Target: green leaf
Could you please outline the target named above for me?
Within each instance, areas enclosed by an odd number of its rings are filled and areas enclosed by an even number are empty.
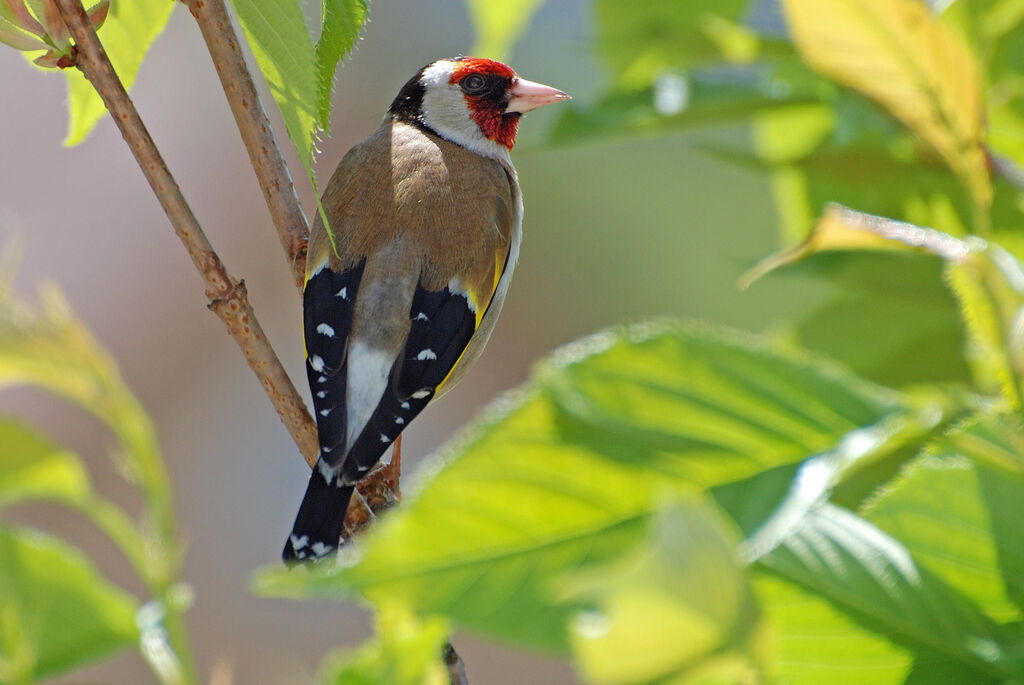
[[[638,3],[625,3],[615,0],[596,0],[600,52],[612,69],[615,81],[626,88],[644,88],[666,71],[722,62],[729,49],[723,50],[722,32],[733,26],[733,37],[739,29],[738,25],[749,5],[748,0],[688,0],[684,2],[660,0]]]
[[[990,205],[992,192],[982,143],[984,136],[984,105],[982,95],[982,79],[976,58],[960,35],[941,22],[920,0],[782,0],[792,37],[808,64],[824,74],[873,98],[935,148],[982,207]]]
[[[756,612],[746,574],[734,551],[738,540],[709,507],[691,501],[668,506],[654,517],[649,538],[612,564],[570,575],[566,583],[569,593],[593,603],[594,609],[579,613],[572,622],[572,640],[576,664],[588,682],[607,685],[672,680],[683,684],[698,674],[702,682],[714,675],[753,672],[753,665],[747,662],[748,642],[757,627]]]
[[[318,66],[313,44],[300,6],[297,2],[273,0],[232,0],[248,42],[284,120],[287,133],[295,146],[308,175],[312,178],[312,163],[323,80],[328,68],[327,60]],[[342,34],[335,22],[325,27],[330,37],[323,47],[325,57],[336,51],[341,42]],[[333,77],[333,65],[329,73]]]
[[[316,74],[318,89],[318,124],[325,132],[329,130],[329,124],[334,75],[338,63],[351,51],[368,16],[369,10],[366,0],[322,0],[322,28],[320,37],[315,46]]]
[[[779,88],[769,80],[751,73],[750,78],[725,80],[711,78],[699,72],[688,74],[666,72],[645,88],[616,91],[589,107],[575,105],[564,109],[549,134],[549,143],[560,144],[605,141],[616,137],[637,135],[652,136],[687,130],[695,127],[743,122],[760,113],[778,108],[788,108],[796,104],[810,101],[810,96]]]
[[[103,657],[120,648],[133,645],[139,638],[135,622],[137,603],[133,598],[98,575],[90,562],[78,550],[55,538],[33,531],[21,529],[0,529],[0,682],[15,683],[49,677]]]
[[[791,335],[795,344],[823,353],[847,365],[860,376],[896,387],[924,383],[968,383],[971,378],[971,370],[963,357],[967,336],[956,299],[947,286],[943,262],[924,255],[891,252],[859,253],[844,252],[815,256],[802,263],[779,272],[782,279],[807,279],[809,287],[815,287],[828,294],[825,302],[798,318],[792,326]]]
[[[143,59],[151,45],[164,29],[175,4],[166,0],[132,0],[128,2],[112,2],[106,20],[98,34],[118,76],[127,90],[131,88]],[[107,111],[100,97],[92,86],[77,69],[64,69],[67,80],[69,96],[69,132],[63,144],[71,146],[82,142]]]
[[[1024,549],[1020,544],[1019,533],[1024,527],[1024,519],[1019,504],[1024,498],[1024,462],[1021,458],[1024,434],[1016,417],[991,414],[974,418],[944,439],[928,454],[922,457],[864,510],[865,517],[887,532],[899,538],[921,563],[1001,622],[1020,620],[1024,597]]]
[[[864,626],[912,650],[937,655],[957,662],[983,677],[1010,678],[1019,676],[1020,666],[1012,655],[1014,636],[980,611],[977,607],[916,561],[903,545],[867,521],[833,505],[826,504],[813,509],[793,526],[791,534],[773,551],[759,559],[760,565],[781,577],[822,597]]]
[[[762,610],[766,639],[775,649],[768,668],[779,682],[795,685],[863,685],[866,681],[874,685],[903,685],[913,657],[909,650],[866,628],[824,599],[771,574],[757,573],[752,584]]]
[[[338,652],[328,657],[322,669],[321,682],[339,685],[448,685],[449,679],[447,670],[441,659],[443,649],[447,642],[448,623],[438,618],[418,619],[397,606],[382,607],[376,617],[376,637],[355,650]]]
[[[82,499],[90,494],[88,477],[77,455],[59,448],[22,423],[6,417],[0,417],[0,507],[28,499]]]
[[[744,289],[761,276],[782,266],[797,262],[817,253],[833,251],[892,250],[900,252],[916,252],[932,255],[948,261],[958,262],[967,259],[972,251],[980,249],[981,245],[963,241],[943,232],[892,219],[853,210],[836,203],[830,203],[807,239],[798,245],[767,257],[741,278],[740,287]]]
[[[666,323],[608,332],[568,347],[538,369],[534,385],[495,406],[448,453],[447,464],[414,496],[385,518],[359,543],[356,562],[334,573],[327,568],[313,575],[279,571],[264,572],[257,580],[261,592],[308,597],[349,597],[360,593],[372,600],[403,601],[420,613],[447,616],[462,626],[519,643],[561,650],[567,649],[567,624],[580,602],[558,600],[553,586],[568,570],[613,559],[642,539],[666,494],[691,492],[749,477],[773,466],[795,463],[830,448],[852,430],[911,413],[901,396],[862,382],[831,366],[767,347],[748,336],[698,326]]]
[[[124,383],[114,362],[92,337],[84,326],[73,314],[57,289],[50,287],[42,290],[39,310],[31,307],[0,288],[0,388],[28,384],[38,387],[73,402],[103,421],[118,438],[125,458],[121,463],[140,484],[147,499],[148,506],[163,541],[169,543],[177,538],[173,533],[174,517],[168,478],[152,424],[147,414]],[[98,506],[94,511],[122,530],[114,536],[126,541],[127,529],[116,521],[118,513]],[[113,534],[114,530],[106,524],[101,525]],[[74,504],[76,500],[68,500],[64,503]]]
[[[489,0],[466,0],[468,9],[476,29],[476,43],[473,48],[473,55],[501,60],[507,59],[517,39],[527,27],[530,21],[545,0],[504,0],[500,3]]]

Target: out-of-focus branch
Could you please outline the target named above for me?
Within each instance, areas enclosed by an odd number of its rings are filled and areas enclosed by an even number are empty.
[[[464,663],[449,641],[444,647],[443,652],[443,659],[448,669],[451,685],[470,685],[466,672]]]
[[[204,281],[211,308],[224,322],[240,347],[307,462],[313,466],[319,452],[315,425],[262,329],[248,300],[244,284],[229,274],[207,238],[173,178],[109,60],[80,0],[54,0],[75,42],[77,65],[101,96],[173,226]]]
[[[249,156],[287,257],[297,286],[301,292],[303,286],[309,227],[307,219],[302,209],[289,172],[239,46],[238,40],[223,0],[182,0],[197,22],[210,54]]]

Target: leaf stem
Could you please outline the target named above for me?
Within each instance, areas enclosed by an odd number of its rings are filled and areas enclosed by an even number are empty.
[[[300,293],[304,284],[306,252],[309,233],[309,225],[298,198],[287,166],[239,46],[239,42],[223,0],[182,0],[196,20],[207,46],[263,194]]]
[[[83,7],[80,0],[54,0],[75,41],[77,65],[101,96],[173,226],[203,278],[211,308],[223,321],[243,352],[283,422],[309,465],[314,465],[318,452],[315,424],[262,329],[248,300],[244,284],[229,274],[201,228],[143,123],[109,60]]]

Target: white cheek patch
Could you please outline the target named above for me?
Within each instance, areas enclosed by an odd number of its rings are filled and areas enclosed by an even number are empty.
[[[449,82],[457,64],[448,60],[439,60],[423,71],[420,82],[424,87],[424,93],[422,105],[422,119],[424,124],[439,135],[446,139],[481,155],[505,161],[511,163],[508,148],[486,137],[470,116],[470,111],[462,91],[458,85]]]

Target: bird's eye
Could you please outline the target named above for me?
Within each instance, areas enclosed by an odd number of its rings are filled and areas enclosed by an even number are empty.
[[[487,82],[485,78],[479,74],[470,74],[461,80],[460,85],[461,88],[466,94],[475,95],[482,93],[487,89]]]

